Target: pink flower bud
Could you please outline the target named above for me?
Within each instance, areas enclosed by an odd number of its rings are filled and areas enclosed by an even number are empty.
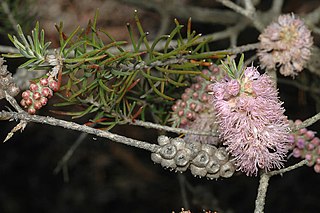
[[[297,158],[301,157],[301,150],[297,148],[296,147],[293,151],[293,155],[296,159]]]
[[[41,97],[40,102],[42,105],[43,106],[47,104],[48,100],[46,97]]]
[[[58,89],[58,83],[55,81],[53,80],[49,82],[49,86],[54,92],[58,91],[59,87]]]
[[[207,94],[202,94],[201,97],[201,101],[203,102],[207,102],[208,101],[208,97]]]
[[[187,111],[186,116],[189,120],[193,120],[194,118],[193,113],[192,112],[188,112]]]
[[[314,167],[314,169],[316,173],[320,173],[320,164],[316,164]]]
[[[189,96],[185,93],[183,93],[181,97],[181,98],[183,101],[187,101],[189,98]]]
[[[32,104],[33,102],[31,98],[29,98],[25,100],[26,107],[27,106],[33,105]]]
[[[199,95],[197,92],[194,92],[192,95],[192,96],[194,99],[198,99]]]
[[[32,107],[31,107],[28,109],[28,113],[32,115],[36,113],[36,110]]]
[[[176,104],[171,107],[173,111],[175,111],[179,108],[178,107]]]
[[[48,86],[49,81],[48,80],[47,78],[41,78],[40,80],[40,84],[43,86]]]
[[[316,146],[318,146],[320,143],[320,139],[317,137],[316,137],[312,139],[311,142],[313,144]]]
[[[308,130],[304,135],[308,141],[309,140],[310,140],[314,138],[315,134],[313,131]]]
[[[197,83],[195,85],[194,83],[194,88],[195,90],[199,90],[201,87],[201,85]]]
[[[42,106],[41,102],[39,101],[35,101],[33,107],[34,105],[34,109],[39,110]]]
[[[49,97],[50,98],[53,94],[52,90],[50,88],[46,87],[45,87],[41,90],[41,94],[45,97]]]
[[[29,87],[29,89],[33,92],[39,91],[38,90],[39,88],[37,84],[33,83],[31,83]]]
[[[190,109],[194,111],[196,109],[197,105],[197,104],[193,102],[193,103],[190,104]]]
[[[33,99],[38,100],[41,98],[41,94],[38,92],[34,92],[33,97]]]
[[[21,107],[22,105],[25,109],[27,106],[25,102],[25,99],[23,99],[20,101]]]
[[[182,101],[180,104],[180,107],[185,108],[186,106],[186,102]]]
[[[178,116],[182,117],[184,114],[184,110],[180,110],[178,113]]]
[[[311,153],[307,153],[305,156],[305,159],[309,161],[313,160],[312,159],[312,154]]]
[[[23,99],[27,99],[30,98],[30,92],[31,94],[30,90],[27,90],[22,93],[22,97]]]

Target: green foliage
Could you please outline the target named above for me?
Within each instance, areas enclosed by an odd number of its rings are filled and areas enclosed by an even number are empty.
[[[207,41],[199,39],[201,35],[191,31],[191,23],[189,19],[186,38],[181,35],[181,31],[184,26],[175,20],[176,25],[170,34],[161,36],[152,42],[148,41],[148,34],[144,31],[136,12],[135,20],[140,36],[135,40],[130,24],[127,25],[131,43],[131,51],[127,41],[117,41],[109,34],[103,30],[97,28],[97,15],[90,21],[85,29],[76,28],[69,36],[64,33],[62,23],[56,26],[59,33],[60,43],[59,53],[56,53],[63,62],[63,76],[67,83],[60,88],[60,96],[63,101],[55,106],[64,106],[73,105],[82,106],[83,110],[76,112],[58,112],[77,118],[92,113],[96,114],[92,121],[111,126],[129,118],[134,119],[138,116],[144,117],[147,109],[157,104],[158,108],[152,116],[161,123],[167,119],[167,111],[177,93],[177,89],[187,86],[190,82],[190,77],[200,75],[208,80],[208,77],[201,73],[203,61],[197,61],[193,59],[203,59],[201,54],[208,49]],[[25,36],[19,27],[19,37],[8,36],[20,53],[15,55],[5,55],[9,57],[24,57],[30,59],[22,67],[34,69],[45,63],[48,53],[47,49],[50,43],[45,43],[43,29],[40,33],[38,23],[30,36]],[[109,44],[104,42],[101,36],[105,36],[110,40]],[[106,118],[108,122],[100,122]]]
[[[20,64],[20,68],[23,68],[36,69],[46,61],[46,57],[48,54],[48,47],[50,46],[50,42],[45,43],[44,38],[44,30],[39,31],[39,24],[37,21],[36,27],[32,30],[31,35],[25,36],[19,24],[17,27],[19,39],[15,36],[8,35],[9,38],[14,45],[19,51],[21,53],[15,54],[5,54],[2,56],[15,58],[19,57],[23,57],[29,59],[28,61],[21,65]]]

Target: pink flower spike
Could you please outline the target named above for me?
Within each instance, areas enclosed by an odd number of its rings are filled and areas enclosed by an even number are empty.
[[[234,70],[233,75],[234,79],[226,79],[212,84],[211,88],[213,92],[212,97],[212,102],[213,103],[221,139],[228,152],[234,159],[234,161],[239,170],[245,173],[249,176],[253,175],[257,175],[259,169],[267,171],[281,168],[285,159],[286,154],[292,145],[289,133],[289,122],[287,118],[284,114],[284,110],[277,96],[277,92],[269,76],[260,74],[256,68],[252,66],[242,70]],[[297,150],[295,155],[301,154]]]

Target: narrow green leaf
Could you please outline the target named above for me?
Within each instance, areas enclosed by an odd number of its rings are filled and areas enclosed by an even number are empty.
[[[19,66],[19,68],[24,68],[28,66],[38,60],[36,59],[38,58],[35,58],[31,59],[24,63]]]

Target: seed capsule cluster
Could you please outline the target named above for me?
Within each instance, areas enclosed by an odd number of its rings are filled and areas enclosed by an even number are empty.
[[[59,88],[58,83],[53,77],[49,76],[48,78],[42,78],[36,83],[31,83],[29,87],[29,90],[24,91],[22,94],[22,99],[20,103],[27,110],[29,114],[35,114],[37,110],[38,110],[47,104],[49,98],[51,98],[54,92],[58,91]]]
[[[183,138],[170,138],[166,136],[162,135],[158,137],[158,142],[161,147],[159,153],[151,153],[151,159],[156,163],[160,163],[163,167],[180,172],[184,172],[189,168],[194,176],[205,177],[209,179],[216,179],[220,177],[227,178],[231,177],[235,171],[235,166],[229,158],[229,156],[224,147],[218,148],[209,144],[202,144],[199,142],[190,142],[186,143]]]
[[[5,97],[5,90],[9,95],[14,96],[16,96],[19,92],[20,91],[19,89],[13,81],[12,75],[7,69],[7,65],[4,65],[5,60],[2,59],[4,58],[0,58],[0,99],[6,98]]]
[[[177,127],[179,126],[183,128],[189,125],[199,116],[199,114],[209,109],[210,107],[208,104],[208,85],[211,83],[199,76],[196,79],[196,83],[192,84],[191,87],[185,89],[185,92],[182,94],[181,99],[177,100],[175,104],[172,107],[173,112],[170,120],[173,122],[172,126]],[[209,76],[211,80],[221,78],[221,74],[220,70],[217,65],[213,65],[207,69],[203,70],[202,73]]]
[[[320,140],[319,138],[315,136],[315,132],[308,130],[305,128],[303,128],[291,134],[291,140],[293,143],[293,153],[292,151],[293,157],[306,159],[308,162],[308,166],[313,166],[315,172],[320,173]],[[302,123],[300,122],[302,121],[298,120],[294,122],[296,125]]]

